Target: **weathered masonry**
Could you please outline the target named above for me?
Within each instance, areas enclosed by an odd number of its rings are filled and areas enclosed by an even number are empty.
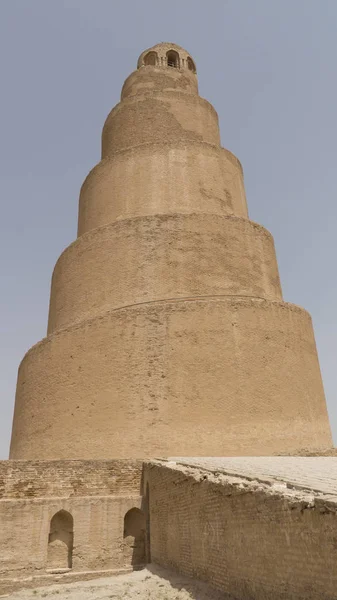
[[[69,582],[114,574],[141,567],[150,561],[205,581],[233,599],[268,600],[331,600],[337,599],[337,458],[266,457],[260,458],[198,458],[188,457],[163,461],[153,460],[142,463],[128,460],[112,461],[0,461],[0,595],[24,587],[33,587],[55,582]]]
[[[47,336],[26,354],[19,369],[10,457],[14,459],[85,459],[151,457],[156,456],[265,455],[307,448],[318,450],[332,445],[327,412],[311,320],[306,311],[283,301],[272,235],[248,218],[242,170],[239,160],[220,145],[218,115],[211,104],[199,96],[195,62],[185,50],[173,44],[159,44],[140,55],[137,69],[125,80],[120,103],[111,110],[102,129],[102,159],[86,178],[79,199],[78,237],[61,255],[53,271]]]
[[[337,600],[337,458],[296,458],[274,457],[270,458],[231,459],[211,458],[203,460],[196,458],[174,459],[170,461],[150,461],[144,467],[144,484],[149,490],[151,545],[151,557],[154,562],[180,571],[197,579],[202,579],[223,592],[227,600]]]
[[[21,587],[32,587],[66,579],[70,581],[114,573],[141,567],[148,562],[147,549],[145,508],[142,496],[142,463],[135,461],[88,461],[0,461],[0,594]]]
[[[195,62],[188,52],[173,44],[161,43],[141,53],[137,68],[124,83],[120,103],[111,110],[102,130],[102,159],[86,178],[79,193],[78,238],[62,252],[52,275],[47,336],[27,352],[19,368],[9,462],[0,460],[0,596],[18,588],[90,578],[141,568],[151,561],[209,583],[231,598],[258,600],[337,600],[337,484],[337,458],[274,458],[267,455],[304,452],[333,454],[331,435],[311,320],[306,311],[283,301],[273,240],[269,232],[248,218],[242,168],[237,158],[221,146],[217,114],[211,104],[199,96]],[[188,457],[164,460],[173,454]]]

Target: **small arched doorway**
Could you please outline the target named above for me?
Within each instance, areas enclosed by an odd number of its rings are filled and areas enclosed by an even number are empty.
[[[72,569],[73,538],[73,518],[71,514],[64,510],[60,510],[51,518],[48,545],[47,568],[52,570],[65,569]]]
[[[167,64],[169,67],[178,68],[179,68],[179,55],[176,51],[172,50],[171,50],[167,52]]]
[[[127,553],[130,560],[131,565],[136,566],[146,565],[146,521],[144,512],[137,508],[132,508],[125,514],[124,521],[124,529],[123,536]]]

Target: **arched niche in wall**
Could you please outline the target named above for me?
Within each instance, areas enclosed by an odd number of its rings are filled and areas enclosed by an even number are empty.
[[[146,520],[144,512],[137,508],[132,508],[125,514],[124,521],[124,530],[123,534],[126,550],[130,560],[130,564],[133,566],[145,565],[146,561]]]
[[[196,68],[194,63],[192,59],[190,58],[192,57],[187,57],[187,63],[188,69],[192,71],[194,73],[196,73]]]
[[[147,66],[156,66],[158,63],[158,56],[156,52],[155,51],[151,51],[147,53],[144,58],[144,65]]]
[[[64,510],[60,510],[51,518],[48,545],[47,568],[52,570],[65,569],[72,569],[73,538],[73,518],[71,514]]]
[[[169,67],[178,68],[180,67],[180,62],[179,55],[176,51],[172,50],[171,50],[166,53],[167,60],[167,64]]]

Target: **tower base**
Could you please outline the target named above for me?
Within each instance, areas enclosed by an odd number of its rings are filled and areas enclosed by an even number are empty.
[[[311,321],[307,312],[291,304],[248,298],[219,297],[202,299],[185,299],[141,304],[114,310],[49,336],[29,351],[20,366],[11,447],[11,459],[65,458],[141,458],[145,456],[220,456],[267,455],[296,452],[299,448],[320,449],[332,446],[331,436]]]

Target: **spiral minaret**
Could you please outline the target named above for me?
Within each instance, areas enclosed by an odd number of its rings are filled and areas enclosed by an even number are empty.
[[[248,218],[241,164],[233,154],[221,147],[217,114],[211,104],[199,96],[195,63],[188,53],[178,45],[162,43],[142,53],[137,68],[124,83],[120,102],[110,113],[103,128],[101,161],[89,174],[82,186],[79,203],[78,238],[59,257],[52,276],[48,335],[25,355],[19,369],[10,458],[21,459],[88,458],[267,454],[331,446],[331,436],[311,320],[306,311],[283,301],[273,240],[269,232]]]

